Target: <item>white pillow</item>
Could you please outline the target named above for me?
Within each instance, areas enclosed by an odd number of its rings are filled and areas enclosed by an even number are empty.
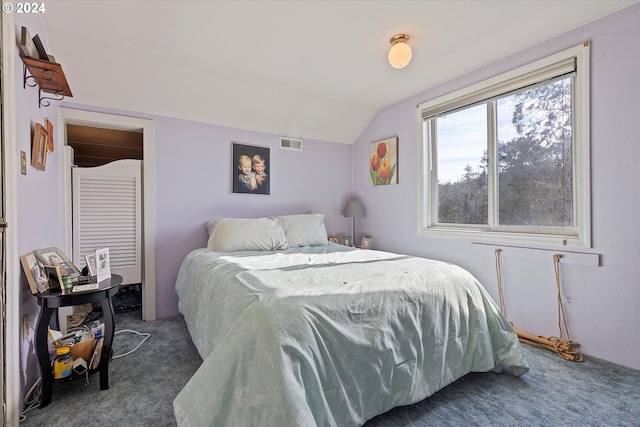
[[[207,232],[207,236],[209,236],[210,237],[212,233],[215,226],[215,219],[211,219],[213,220],[208,220],[205,224],[205,225]]]
[[[287,215],[274,217],[283,228],[290,247],[313,246],[323,246],[328,244],[327,234],[324,222],[324,215],[320,214],[300,214],[296,215]]]
[[[272,219],[268,218],[247,219],[243,218],[220,218],[215,220],[213,230],[208,241],[207,248],[212,251],[219,252],[274,250],[286,249],[289,247],[287,239],[282,226]]]

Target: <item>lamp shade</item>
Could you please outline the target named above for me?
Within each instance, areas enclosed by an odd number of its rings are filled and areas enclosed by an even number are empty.
[[[363,217],[365,216],[363,204],[359,201],[349,201],[346,205],[344,212],[344,217],[357,218]]]
[[[412,56],[412,52],[411,47],[407,44],[408,39],[408,35],[402,34],[398,34],[391,39],[390,42],[392,46],[389,51],[388,60],[391,66],[397,69],[401,69],[408,65],[411,60]]]

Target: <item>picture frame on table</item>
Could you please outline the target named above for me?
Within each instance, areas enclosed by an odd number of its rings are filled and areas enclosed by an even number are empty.
[[[341,241],[339,236],[335,235],[331,235],[327,237],[329,242],[337,244],[341,244]]]
[[[348,235],[344,235],[343,237],[342,235],[342,243],[343,245],[351,247],[355,245],[353,245],[353,240],[352,236]]]
[[[373,238],[370,236],[363,236],[362,241],[360,247],[362,249],[371,249],[372,247],[372,242]]]
[[[62,277],[64,275],[63,270],[59,265],[46,265],[44,266],[46,277],[48,278],[49,290],[52,291],[62,291],[64,288]]]
[[[85,259],[87,267],[87,274],[90,278],[91,277],[97,276],[97,268],[96,253],[89,255],[85,255]]]
[[[21,264],[31,291],[34,294],[45,291],[50,288],[48,281],[43,269],[38,260],[33,252],[26,253],[28,254],[20,256]]]
[[[109,252],[109,248],[96,249],[96,262],[97,282],[100,282],[111,277],[110,261]]]
[[[62,268],[63,275],[71,275],[74,279],[80,276],[81,272],[65,254],[58,248],[54,247],[49,248],[34,250],[35,257],[44,265],[58,265]]]
[[[36,123],[33,137],[32,148],[31,165],[38,170],[44,171],[46,166],[47,152],[48,137],[48,133],[45,127],[41,123]]]

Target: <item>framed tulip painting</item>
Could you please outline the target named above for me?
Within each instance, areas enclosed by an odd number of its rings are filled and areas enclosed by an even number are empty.
[[[381,141],[370,143],[370,172],[371,184],[375,186],[381,185],[398,184],[398,179],[397,155],[398,153],[398,137],[392,137]]]

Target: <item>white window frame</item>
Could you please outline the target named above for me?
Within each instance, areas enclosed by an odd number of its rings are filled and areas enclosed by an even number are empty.
[[[499,241],[508,244],[570,246],[591,248],[590,157],[590,101],[589,42],[580,45],[560,52],[534,62],[432,100],[419,104],[417,108],[418,162],[418,234],[423,236],[470,239],[474,241]],[[424,125],[423,113],[438,110],[447,105],[468,105],[491,92],[493,88],[520,81],[531,75],[569,60],[575,61],[576,73],[573,89],[572,121],[573,125],[572,143],[573,159],[573,186],[574,202],[573,206],[574,228],[536,227],[507,227],[495,225],[495,214],[496,196],[490,192],[489,201],[489,225],[481,226],[472,226],[464,224],[437,224],[437,178],[433,172],[432,162],[435,149]],[[489,185],[495,185],[496,175],[493,148],[489,146]]]

